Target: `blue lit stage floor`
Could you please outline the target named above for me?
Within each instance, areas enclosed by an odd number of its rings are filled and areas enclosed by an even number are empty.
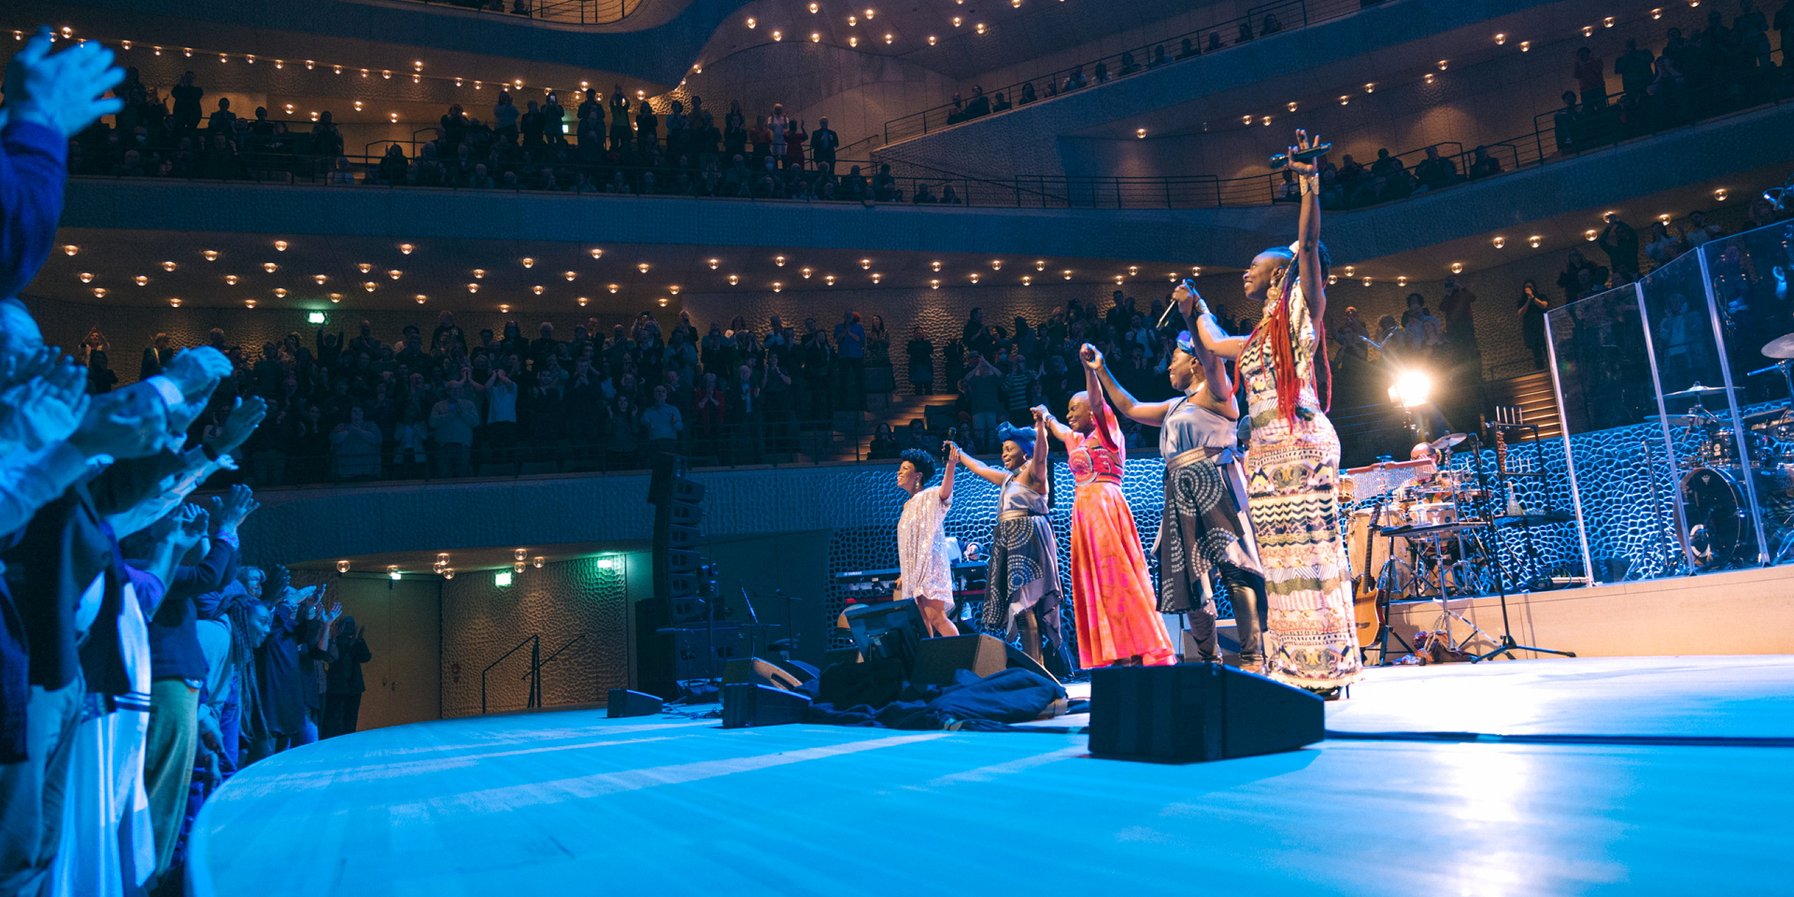
[[[1760,746],[1562,745],[1333,740],[1293,753],[1207,764],[1172,766],[1089,759],[1084,736],[1056,733],[916,733],[810,726],[721,731],[716,723],[654,717],[609,721],[599,709],[450,720],[367,732],[287,753],[247,769],[213,799],[196,826],[190,884],[195,894],[279,895],[778,894],[798,895],[1044,893],[1448,894],[1664,893],[1721,890],[1786,894],[1794,748]],[[1372,670],[1350,700],[1329,705],[1329,727],[1346,732],[1414,731],[1771,738],[1794,738],[1794,656],[1573,659]]]

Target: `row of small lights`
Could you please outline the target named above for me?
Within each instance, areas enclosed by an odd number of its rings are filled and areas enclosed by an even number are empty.
[[[465,285],[469,294],[478,294],[487,269],[476,268],[469,271],[473,279]],[[867,257],[857,260],[861,269],[869,272],[872,283],[879,284],[885,275],[873,270],[873,259]],[[1127,273],[1114,275],[1115,284],[1124,283],[1127,277],[1139,275],[1140,266],[1128,266]],[[216,262],[223,254],[217,250],[204,248],[199,254],[206,262]],[[370,262],[359,262],[356,269],[365,276],[374,273],[376,266]],[[66,255],[74,258],[80,251],[79,245],[71,243],[61,246]],[[280,270],[279,263],[268,261],[261,264],[265,273],[272,275]],[[160,266],[169,274],[179,269],[179,262],[165,259]],[[393,268],[384,272],[389,279],[396,282],[404,276],[404,270]],[[802,278],[808,280],[815,276],[816,268],[805,266],[797,269]],[[75,276],[84,284],[92,284],[97,275],[81,271]],[[365,292],[374,293],[381,287],[376,280],[360,283]],[[146,275],[139,274],[132,279],[138,287],[147,287],[152,279]],[[417,249],[413,243],[400,243],[397,248],[408,257]],[[732,273],[725,276],[730,286],[738,286],[744,281],[740,274]],[[772,259],[776,267],[785,268],[790,261],[786,255],[775,255]],[[286,252],[290,245],[287,240],[275,240],[272,245],[276,252]],[[535,267],[537,258],[525,256],[518,263],[527,270]],[[602,259],[605,250],[593,246],[587,251],[594,261]],[[722,258],[712,257],[704,261],[711,270],[716,270],[722,265]],[[646,261],[636,264],[637,273],[646,276],[653,268]],[[327,274],[314,274],[312,278],[320,288],[330,282]],[[103,299],[110,294],[107,287],[92,287],[94,297]],[[226,274],[223,278],[227,285],[234,286],[242,280],[238,274]],[[1049,265],[1045,259],[1035,259],[1035,272],[1045,273]],[[834,286],[839,279],[834,273],[825,273],[822,278],[826,285]],[[989,264],[993,272],[1001,272],[1005,262],[1001,259],[992,259]],[[946,265],[938,259],[929,262],[932,272],[941,273]],[[561,275],[570,283],[578,280],[579,272],[568,270]],[[966,276],[975,285],[984,277],[980,271],[972,271]],[[613,295],[620,292],[622,284],[611,282],[606,284],[607,291]],[[769,285],[774,293],[782,292],[785,282],[774,280]],[[291,291],[278,287],[271,290],[276,298],[285,298]],[[548,292],[544,285],[536,284],[530,290],[538,297]],[[340,303],[345,295],[333,291],[327,295],[332,303]],[[1066,268],[1059,271],[1064,280],[1072,280],[1074,269]],[[1035,276],[1025,274],[1019,279],[1022,285],[1031,286]],[[667,286],[669,294],[676,296],[684,289],[676,284]],[[577,296],[576,301],[581,308],[589,305],[589,296]],[[936,278],[929,280],[931,289],[939,289],[943,280]],[[413,296],[418,304],[424,304],[429,296],[420,293]],[[256,308],[257,298],[245,298],[246,307]],[[178,308],[183,303],[179,297],[170,297],[170,304]],[[1190,268],[1191,276],[1201,276],[1201,266]],[[669,304],[669,298],[659,297],[658,304],[664,308]],[[1172,282],[1182,275],[1174,270],[1167,275]],[[500,304],[501,311],[509,312],[509,304]]]
[[[1543,235],[1534,233],[1526,237],[1526,243],[1531,249],[1538,250],[1544,248],[1545,240]],[[1499,234],[1491,237],[1491,245],[1497,250],[1505,249],[1509,242],[1508,236]],[[1599,238],[1600,230],[1596,228],[1588,228],[1580,233],[1585,242],[1594,242]],[[1723,202],[1730,196],[1727,188],[1717,188],[1711,192],[1716,201]],[[1465,271],[1465,265],[1460,261],[1453,261],[1447,266],[1451,274],[1458,275]],[[1357,278],[1355,266],[1347,265],[1343,267],[1343,277],[1348,280]],[[1671,213],[1660,213],[1655,219],[1666,226],[1675,219]],[[1397,287],[1406,287],[1410,280],[1407,275],[1395,277]],[[1335,274],[1328,277],[1329,286],[1340,283],[1341,275]],[[1374,277],[1364,276],[1360,281],[1366,287],[1374,285]],[[1603,213],[1603,220],[1610,215],[1617,215],[1617,211],[1609,210]]]
[[[383,80],[391,80],[397,75],[404,76],[407,72],[317,61],[313,59],[294,60],[271,58],[274,69],[283,69],[290,63],[296,67],[302,65],[308,71],[324,69],[339,75],[358,73],[361,78],[368,79],[377,73]],[[457,88],[464,88],[470,81],[473,90],[480,91],[489,83],[500,90],[523,90],[525,79],[497,80],[470,79],[462,76],[423,75],[425,64],[422,60],[414,60],[409,75],[413,84],[421,84],[425,79],[452,84]],[[215,57],[219,64],[227,64],[235,58],[252,65],[271,59],[251,53],[217,51],[183,46],[177,49],[185,58]],[[138,48],[138,42],[128,39],[110,41],[100,38],[93,38],[128,52]],[[74,38],[74,28],[65,26],[51,35],[84,43],[90,38]],[[164,51],[176,52],[177,48],[160,45],[148,45],[153,56],[162,56]],[[573,90],[544,86],[544,95],[560,91],[573,94]],[[12,32],[16,42],[24,40],[28,32],[16,29]],[[365,110],[366,103],[362,100],[354,100],[351,105],[357,112]],[[281,107],[289,115],[297,112],[296,104],[286,103]],[[320,120],[321,112],[314,110],[307,112],[313,122]],[[396,124],[400,119],[399,112],[389,112],[388,119]],[[579,91],[591,88],[591,81],[580,80]],[[636,99],[646,98],[646,91],[636,90]]]
[[[539,570],[545,566],[546,558],[540,555],[531,557],[526,548],[518,548],[513,551],[512,573],[522,574],[529,565]],[[445,551],[437,554],[432,566],[432,572],[446,580],[453,580],[457,574],[452,564],[451,555]],[[396,565],[389,565],[384,568],[388,578],[398,582],[402,577],[401,568]],[[351,560],[341,559],[336,562],[336,570],[339,575],[350,573],[352,566]],[[507,576],[499,585],[510,585],[509,580]]]
[[[1498,32],[1493,35],[1495,46],[1505,46],[1513,42],[1521,53],[1529,53],[1534,43],[1530,40],[1512,41],[1510,35],[1505,32]],[[1439,59],[1431,67],[1437,71],[1428,71],[1421,76],[1419,83],[1430,86],[1436,83],[1438,74],[1449,70],[1450,59]],[[1243,114],[1240,119],[1242,126],[1271,126],[1276,118],[1269,114]],[[1366,82],[1361,89],[1365,95],[1372,95],[1379,86],[1387,87],[1387,83]],[[1619,21],[1613,16],[1603,17],[1600,28],[1602,30],[1614,28]],[[1284,105],[1287,113],[1296,113],[1302,106],[1302,102],[1291,100]],[[1649,16],[1652,21],[1661,20],[1665,10],[1661,7],[1649,9]],[[1598,29],[1595,25],[1581,26],[1580,32],[1583,37],[1592,37]],[[1354,94],[1341,94],[1336,99],[1340,106],[1348,106]],[[1135,129],[1135,136],[1139,139],[1144,139],[1149,135],[1146,127]],[[1698,8],[1703,0],[1687,0],[1689,8]]]
[[[862,15],[860,11],[848,13],[844,20],[849,28],[857,28],[861,23]],[[991,29],[985,22],[971,22],[972,31],[981,36],[989,33]],[[785,36],[782,27],[771,27],[768,33],[773,42],[781,42]],[[967,21],[963,15],[952,15],[949,21],[954,29],[966,27]],[[748,30],[758,29],[760,22],[756,17],[751,15],[744,18],[743,23]],[[863,11],[863,20],[870,24],[876,17],[876,9],[868,6]],[[811,15],[821,14],[821,3],[811,1],[806,8]],[[896,34],[886,31],[881,37],[886,46],[894,44]],[[808,38],[811,43],[820,43],[822,39],[821,31],[809,31]],[[858,34],[850,34],[847,43],[849,47],[857,48],[861,42]],[[936,46],[940,36],[930,33],[925,39],[928,46]],[[1023,6],[1024,0],[1008,0],[1012,8],[1019,9]],[[692,71],[701,74],[701,66],[695,64]],[[955,0],[955,4],[963,6],[966,0]],[[1066,0],[1057,0],[1062,4]]]

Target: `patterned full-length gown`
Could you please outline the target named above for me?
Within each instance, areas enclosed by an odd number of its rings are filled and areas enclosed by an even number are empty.
[[[1273,359],[1266,343],[1276,305],[1268,301],[1259,330],[1239,357],[1239,374],[1246,389],[1251,431],[1245,463],[1249,511],[1267,581],[1268,612],[1264,640],[1267,674],[1289,684],[1312,689],[1327,689],[1351,683],[1362,670],[1354,628],[1351,581],[1339,523],[1340,511],[1336,490],[1340,452],[1338,436],[1322,410],[1313,382],[1317,335],[1299,285],[1281,298],[1289,304],[1290,339],[1301,388],[1297,419],[1293,426],[1280,415]]]

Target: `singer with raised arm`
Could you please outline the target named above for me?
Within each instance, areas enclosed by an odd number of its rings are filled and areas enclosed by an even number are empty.
[[[1160,585],[1159,612],[1186,614],[1200,661],[1218,662],[1217,611],[1210,572],[1219,570],[1234,610],[1241,667],[1256,671],[1262,666],[1261,634],[1265,600],[1265,579],[1245,512],[1246,494],[1237,434],[1238,408],[1225,362],[1186,331],[1179,334],[1168,372],[1169,384],[1183,395],[1166,401],[1138,402],[1117,380],[1097,351],[1092,370],[1119,413],[1140,424],[1160,428],[1159,449],[1165,462],[1163,513],[1156,541]],[[1174,290],[1168,312],[1176,311],[1194,329],[1197,290],[1187,279]]]
[[[1034,428],[1018,428],[1004,421],[998,428],[1002,467],[993,467],[959,450],[958,458],[968,471],[1000,487],[999,513],[988,562],[987,593],[982,622],[985,631],[1011,641],[1019,634],[1023,652],[1061,679],[1073,672],[1061,622],[1062,587],[1060,583],[1056,541],[1047,513],[1051,497],[1045,417],[1036,411]],[[1042,653],[1043,635],[1046,653]]]
[[[1261,320],[1249,336],[1226,335],[1196,296],[1197,332],[1206,350],[1237,361],[1251,427],[1245,464],[1249,513],[1267,581],[1267,613],[1264,646],[1267,675],[1333,698],[1361,673],[1361,662],[1354,630],[1351,580],[1339,524],[1340,509],[1336,490],[1340,452],[1338,437],[1326,415],[1317,384],[1318,369],[1325,364],[1323,332],[1316,323],[1324,320],[1328,258],[1319,237],[1321,212],[1316,164],[1301,158],[1322,144],[1299,129],[1286,164],[1297,177],[1300,193],[1297,242],[1259,252],[1241,277],[1245,298],[1262,306]]]
[[[944,533],[944,518],[951,507],[955,470],[958,460],[957,447],[948,442],[945,447],[947,455],[942,482],[938,488],[927,488],[937,468],[934,458],[924,450],[914,448],[903,451],[897,474],[897,485],[909,495],[900,514],[897,533],[900,576],[897,599],[913,598],[931,636],[955,636],[960,633],[950,617],[954,606],[952,574]]]
[[[1114,665],[1165,665],[1176,661],[1164,624],[1156,614],[1154,594],[1134,517],[1120,486],[1125,466],[1125,448],[1114,413],[1108,407],[1091,365],[1097,350],[1085,343],[1080,352],[1085,365],[1086,389],[1069,398],[1066,423],[1055,420],[1043,405],[1033,411],[1053,436],[1067,446],[1069,467],[1076,483],[1070,533],[1073,600],[1080,664],[1084,668]]]

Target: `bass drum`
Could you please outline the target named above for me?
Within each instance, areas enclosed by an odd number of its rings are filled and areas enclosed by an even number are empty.
[[[1681,493],[1686,526],[1685,543],[1697,569],[1714,570],[1750,562],[1757,554],[1755,522],[1750,519],[1748,501],[1735,471],[1701,466],[1690,471],[1681,481]]]

